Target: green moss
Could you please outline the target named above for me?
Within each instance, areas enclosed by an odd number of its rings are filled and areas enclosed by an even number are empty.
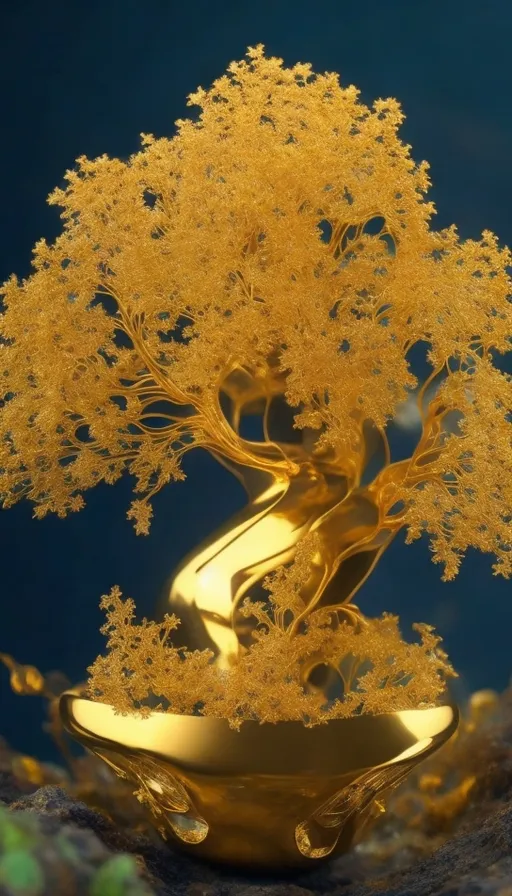
[[[16,896],[37,896],[44,891],[44,874],[39,863],[29,851],[19,848],[6,853],[0,858],[0,883],[11,889]]]
[[[137,863],[132,857],[125,855],[118,855],[108,860],[96,873],[90,887],[90,896],[148,896],[150,891],[138,877]]]
[[[27,817],[22,825],[15,821],[6,809],[1,808],[0,811],[0,853],[29,848],[35,843],[36,837],[36,829],[31,818]]]
[[[45,832],[38,817],[27,812],[13,813],[0,807],[0,893],[8,892],[12,896],[42,896],[47,892],[59,896],[60,890],[56,882],[63,876],[67,882],[73,880],[71,892],[85,892],[83,885],[87,888],[88,896],[150,896],[152,891],[140,877],[136,860],[129,855],[115,855],[107,858],[98,869],[95,858],[91,863],[87,858],[87,848],[83,853],[79,843],[75,843],[66,829],[50,835]]]

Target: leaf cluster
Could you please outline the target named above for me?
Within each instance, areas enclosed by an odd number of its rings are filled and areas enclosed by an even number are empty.
[[[366,620],[360,617],[357,626],[344,621],[333,627],[329,614],[316,614],[298,635],[275,623],[275,601],[266,610],[262,605],[247,601],[245,607],[247,615],[255,615],[258,622],[251,647],[240,653],[229,670],[219,668],[211,651],[190,651],[172,646],[172,633],[180,623],[175,616],[166,616],[162,622],[143,620],[137,624],[133,600],[123,600],[117,586],[101,602],[108,619],[102,630],[107,637],[107,653],[96,660],[89,670],[88,691],[90,698],[111,704],[122,714],[137,713],[144,717],[156,710],[182,714],[197,714],[226,718],[234,729],[247,719],[274,723],[285,720],[299,720],[308,726],[365,713],[379,713],[433,705],[445,689],[446,679],[454,673],[431,625],[415,625],[420,638],[417,643],[407,643],[401,639],[397,618],[387,613],[378,619]],[[338,675],[340,695],[329,701],[322,690],[306,686],[309,673],[317,665],[327,666]]]

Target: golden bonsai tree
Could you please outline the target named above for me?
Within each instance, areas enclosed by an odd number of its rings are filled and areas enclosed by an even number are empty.
[[[312,513],[293,551],[266,566],[268,600],[240,602],[239,612],[253,618],[253,641],[229,673],[216,667],[211,654],[189,653],[169,643],[176,619],[134,626],[132,603],[124,605],[117,590],[105,599],[111,652],[92,667],[92,692],[126,710],[155,697],[170,707],[224,714],[231,719],[288,717],[322,720],[327,712],[348,713],[427,703],[441,692],[450,667],[431,629],[421,628],[423,646],[401,643],[394,618],[369,621],[348,604],[396,533],[406,527],[408,543],[426,532],[445,580],[454,578],[468,546],[494,555],[494,573],[509,577],[512,571],[512,378],[496,366],[497,357],[511,349],[510,254],[489,231],[478,241],[459,239],[456,229],[432,230],[426,163],[416,164],[397,132],[403,116],[395,99],[363,105],[354,87],[341,87],[336,74],[316,75],[304,64],[288,67],[254,47],[208,90],[199,89],[189,100],[201,114],[179,122],[171,140],[143,135],[143,149],[128,160],[81,158],[49,201],[62,207],[63,232],[51,246],[41,240],[34,249],[33,274],[21,283],[13,276],[2,288],[6,310],[1,319],[3,398],[0,420],[0,493],[5,507],[27,496],[34,504],[36,517],[81,509],[84,491],[101,481],[113,483],[126,471],[135,477],[135,498],[128,512],[139,533],[149,533],[152,497],[167,483],[184,477],[179,463],[186,452],[200,445],[239,474],[251,470],[288,490],[300,480],[295,507]],[[393,461],[386,430],[410,394],[415,394],[423,428],[410,458]],[[305,686],[310,665],[319,658],[343,671],[343,698],[326,710],[325,695]],[[431,373],[420,385],[411,358],[424,348]],[[242,425],[245,415],[261,415],[261,439],[248,438]],[[284,436],[279,425],[288,407],[294,425]],[[268,699],[276,674],[283,687],[275,703]]]

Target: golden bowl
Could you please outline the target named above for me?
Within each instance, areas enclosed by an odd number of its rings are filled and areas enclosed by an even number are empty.
[[[306,866],[348,850],[373,808],[376,799],[402,781],[416,764],[431,754],[452,735],[458,725],[458,709],[450,705],[378,715],[363,715],[308,728],[299,722],[264,723],[246,722],[235,732],[224,719],[154,712],[147,718],[117,715],[113,707],[66,692],[59,701],[63,725],[76,739],[111,766],[122,777],[132,780],[139,796],[150,805],[162,835],[207,860],[264,869]]]

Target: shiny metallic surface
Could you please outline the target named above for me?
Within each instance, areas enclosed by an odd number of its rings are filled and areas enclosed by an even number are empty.
[[[235,731],[225,719],[153,711],[146,717],[116,714],[114,707],[67,692],[60,700],[62,724],[79,741],[131,782],[139,798],[150,807],[161,834],[208,860],[266,869],[308,866],[349,849],[376,807],[376,799],[403,779],[414,766],[444,743],[457,727],[457,710],[448,706],[376,715],[358,715],[308,727],[303,722],[280,721],[274,724],[246,721]],[[188,555],[169,581],[158,612],[175,614],[181,621],[172,645],[212,652],[212,661],[227,671],[252,644],[253,624],[240,611],[245,597],[261,596],[266,575],[294,560],[301,540],[312,532],[317,540],[299,595],[303,609],[291,620],[276,615],[276,624],[296,635],[313,611],[328,607],[334,618],[357,624],[361,616],[351,601],[400,527],[393,517],[382,526],[382,504],[388,484],[401,465],[387,466],[388,453],[383,432],[366,424],[356,462],[327,449],[320,450],[314,441],[295,444],[281,440],[262,443],[269,460],[268,470],[258,470],[243,462],[220,460],[240,479],[248,495],[248,505]],[[267,410],[270,399],[258,378],[240,380],[233,375],[225,388],[230,390],[236,430],[249,394],[256,410],[262,400]],[[324,656],[315,654],[302,668],[304,689],[323,692],[328,703],[341,680],[336,669],[325,666],[320,682],[314,678],[315,667],[322,666]],[[381,474],[365,484],[364,471],[374,456],[380,458]]]
[[[263,869],[305,867],[349,849],[376,808],[376,800],[406,777],[409,771],[446,741],[457,727],[457,712],[451,705],[377,715],[361,715],[308,727],[303,722],[281,721],[275,724],[246,721],[235,731],[225,719],[153,711],[146,717],[116,714],[114,707],[67,692],[60,699],[61,722],[74,737],[132,783],[139,798],[150,807],[161,835],[208,860]],[[396,532],[391,525],[383,531],[379,523],[379,492],[374,485],[349,485],[351,475],[339,457],[281,443],[279,449],[295,466],[295,474],[287,478],[231,464],[230,468],[242,481],[250,498],[246,507],[190,554],[170,580],[159,611],[175,613],[182,621],[176,635],[189,650],[210,650],[218,667],[228,670],[251,642],[252,628],[238,611],[245,597],[259,589],[268,573],[293,560],[300,540],[308,533],[317,532],[318,545],[300,593],[304,608],[292,625],[297,632],[311,611],[326,606],[349,622],[360,618],[351,600]],[[311,669],[304,663],[304,688],[318,687],[327,696],[337,671],[330,669],[318,685],[308,677],[323,656],[313,656]],[[379,434],[371,431],[360,457],[361,469],[350,471],[358,484],[364,467],[379,444]]]
[[[245,722],[237,732],[224,719],[153,712],[146,718],[117,715],[112,707],[66,692],[60,699],[62,723],[74,737],[134,784],[139,797],[150,806],[161,834],[208,860],[259,868],[289,868],[313,865],[316,861],[339,854],[349,848],[374,809],[376,799],[398,784],[416,764],[432,753],[456,731],[458,711],[450,705],[378,715],[362,715],[308,728],[300,722],[265,723]]]
[[[279,566],[293,560],[298,543],[309,532],[318,534],[319,554],[312,558],[310,578],[301,591],[306,613],[321,606],[337,609],[348,619],[352,616],[351,597],[361,586],[396,533],[392,525],[383,530],[380,523],[378,499],[370,486],[348,488],[347,472],[338,458],[316,457],[297,446],[286,446],[297,467],[297,474],[289,478],[262,474],[249,468],[232,468],[247,490],[250,500],[243,509],[187,556],[170,580],[160,606],[160,611],[176,613],[181,623],[177,635],[182,645],[190,649],[211,649],[220,667],[228,668],[236,658],[241,645],[251,637],[246,624],[237,615],[237,610],[254,587],[260,586],[265,577]],[[372,450],[371,439],[362,453],[361,463],[363,467]]]

